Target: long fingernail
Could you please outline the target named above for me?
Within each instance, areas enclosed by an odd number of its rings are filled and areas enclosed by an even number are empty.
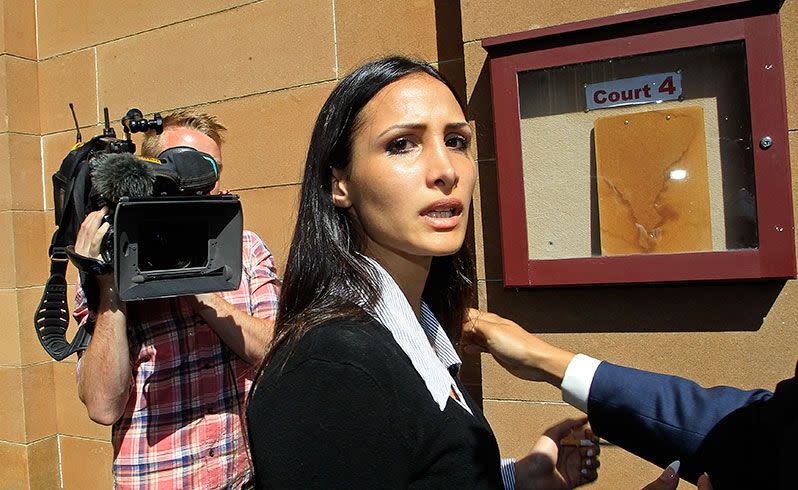
[[[678,478],[678,471],[680,467],[680,461],[676,460],[666,467],[666,468],[660,476],[659,479],[663,481],[671,481],[675,478]]]
[[[586,453],[587,458],[588,457],[592,457],[595,454],[593,449],[588,449]]]
[[[587,475],[588,471],[588,470],[584,468],[580,470],[582,475]]]
[[[592,460],[590,459],[586,459],[585,462],[585,466],[589,466],[588,467],[592,465]]]

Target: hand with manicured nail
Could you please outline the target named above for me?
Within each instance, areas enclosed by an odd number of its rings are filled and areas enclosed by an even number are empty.
[[[678,474],[680,463],[678,460],[671,463],[656,480],[642,488],[642,490],[675,490],[678,486],[680,480]],[[709,479],[708,475],[705,473],[698,478],[697,485],[698,490],[712,490],[712,486]]]
[[[642,490],[674,490],[678,487],[679,481],[678,471],[680,466],[680,461],[674,461],[668,466],[658,478],[651,483],[645,486]]]

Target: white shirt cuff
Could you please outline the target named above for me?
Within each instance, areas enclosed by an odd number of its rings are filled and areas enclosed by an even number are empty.
[[[576,354],[566,369],[561,385],[562,395],[564,401],[585,413],[587,413],[588,398],[593,378],[598,367],[601,361],[582,354]]]

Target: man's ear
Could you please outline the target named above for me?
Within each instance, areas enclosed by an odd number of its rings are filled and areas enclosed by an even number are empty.
[[[352,206],[348,191],[348,182],[346,179],[345,173],[342,169],[333,168],[332,171],[331,193],[333,202],[336,207],[344,208],[348,208]]]

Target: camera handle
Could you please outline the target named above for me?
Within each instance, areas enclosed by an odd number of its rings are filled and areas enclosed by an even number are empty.
[[[130,139],[130,133],[144,132],[154,130],[157,134],[161,134],[163,131],[163,120],[160,113],[153,114],[153,119],[149,120],[144,117],[142,112],[136,108],[131,108],[122,119],[122,126],[127,138]]]

